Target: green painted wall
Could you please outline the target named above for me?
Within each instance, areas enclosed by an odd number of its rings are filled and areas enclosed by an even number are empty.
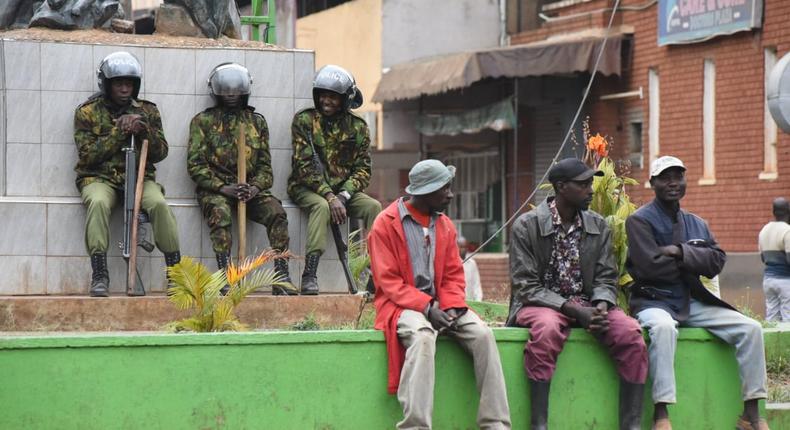
[[[223,334],[61,335],[50,337],[8,337],[0,339],[0,429],[392,429],[402,413],[396,398],[386,394],[386,357],[382,333],[370,331],[341,331],[337,332],[266,332]],[[676,359],[679,404],[670,410],[677,429],[731,429],[741,408],[738,374],[732,350],[702,330],[682,329]],[[553,429],[617,429],[617,375],[605,352],[586,332],[574,329],[559,360],[551,395],[550,424]],[[475,429],[477,398],[470,360],[453,341],[444,338],[439,341],[434,425],[436,429]],[[505,371],[514,429],[528,428],[528,402],[522,350],[528,334],[524,329],[495,329]],[[643,428],[649,429],[647,413]]]

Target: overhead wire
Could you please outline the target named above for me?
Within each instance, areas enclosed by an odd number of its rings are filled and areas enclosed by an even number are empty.
[[[464,262],[468,261],[477,254],[509,225],[510,225],[532,199],[540,186],[546,179],[551,166],[555,164],[558,158],[562,153],[570,138],[588,97],[593,83],[594,82],[605,47],[608,40],[615,16],[619,8],[620,0],[615,0],[608,23],[591,75],[573,119],[570,124],[561,145],[554,156],[551,163],[535,186],[530,195],[525,199],[523,204],[515,211],[506,222],[474,251],[465,257]],[[516,118],[516,127],[518,127],[518,118]]]

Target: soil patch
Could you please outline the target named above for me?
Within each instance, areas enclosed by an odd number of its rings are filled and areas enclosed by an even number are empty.
[[[105,30],[97,29],[68,31],[38,27],[34,28],[0,31],[0,38],[5,39],[90,44],[115,45],[134,45],[150,47],[178,47],[201,48],[235,48],[285,50],[283,47],[258,41],[231,39],[224,36],[218,39],[173,36],[165,35],[142,35],[115,33]]]

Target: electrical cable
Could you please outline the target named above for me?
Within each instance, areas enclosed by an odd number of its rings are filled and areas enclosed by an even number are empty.
[[[603,55],[605,47],[609,37],[609,33],[613,24],[614,18],[618,10],[620,0],[615,0],[606,30],[588,83],[578,108],[570,125],[563,141],[548,168],[540,179],[530,195],[526,198],[524,202],[502,226],[485,241],[473,252],[464,259],[464,263],[469,260],[478,253],[515,219],[532,199],[540,186],[547,178],[549,170],[557,161],[573,132],[576,123],[583,109],[598,71],[600,61]],[[518,122],[515,126],[518,127]]]

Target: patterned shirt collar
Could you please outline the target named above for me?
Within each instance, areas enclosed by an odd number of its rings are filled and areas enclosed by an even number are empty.
[[[559,229],[564,231],[561,217],[557,209],[556,199],[551,199],[548,203],[549,210],[551,215],[552,223],[555,229],[555,231]],[[569,233],[574,230],[582,228],[582,218],[577,211],[574,222],[571,226],[567,233]]]

